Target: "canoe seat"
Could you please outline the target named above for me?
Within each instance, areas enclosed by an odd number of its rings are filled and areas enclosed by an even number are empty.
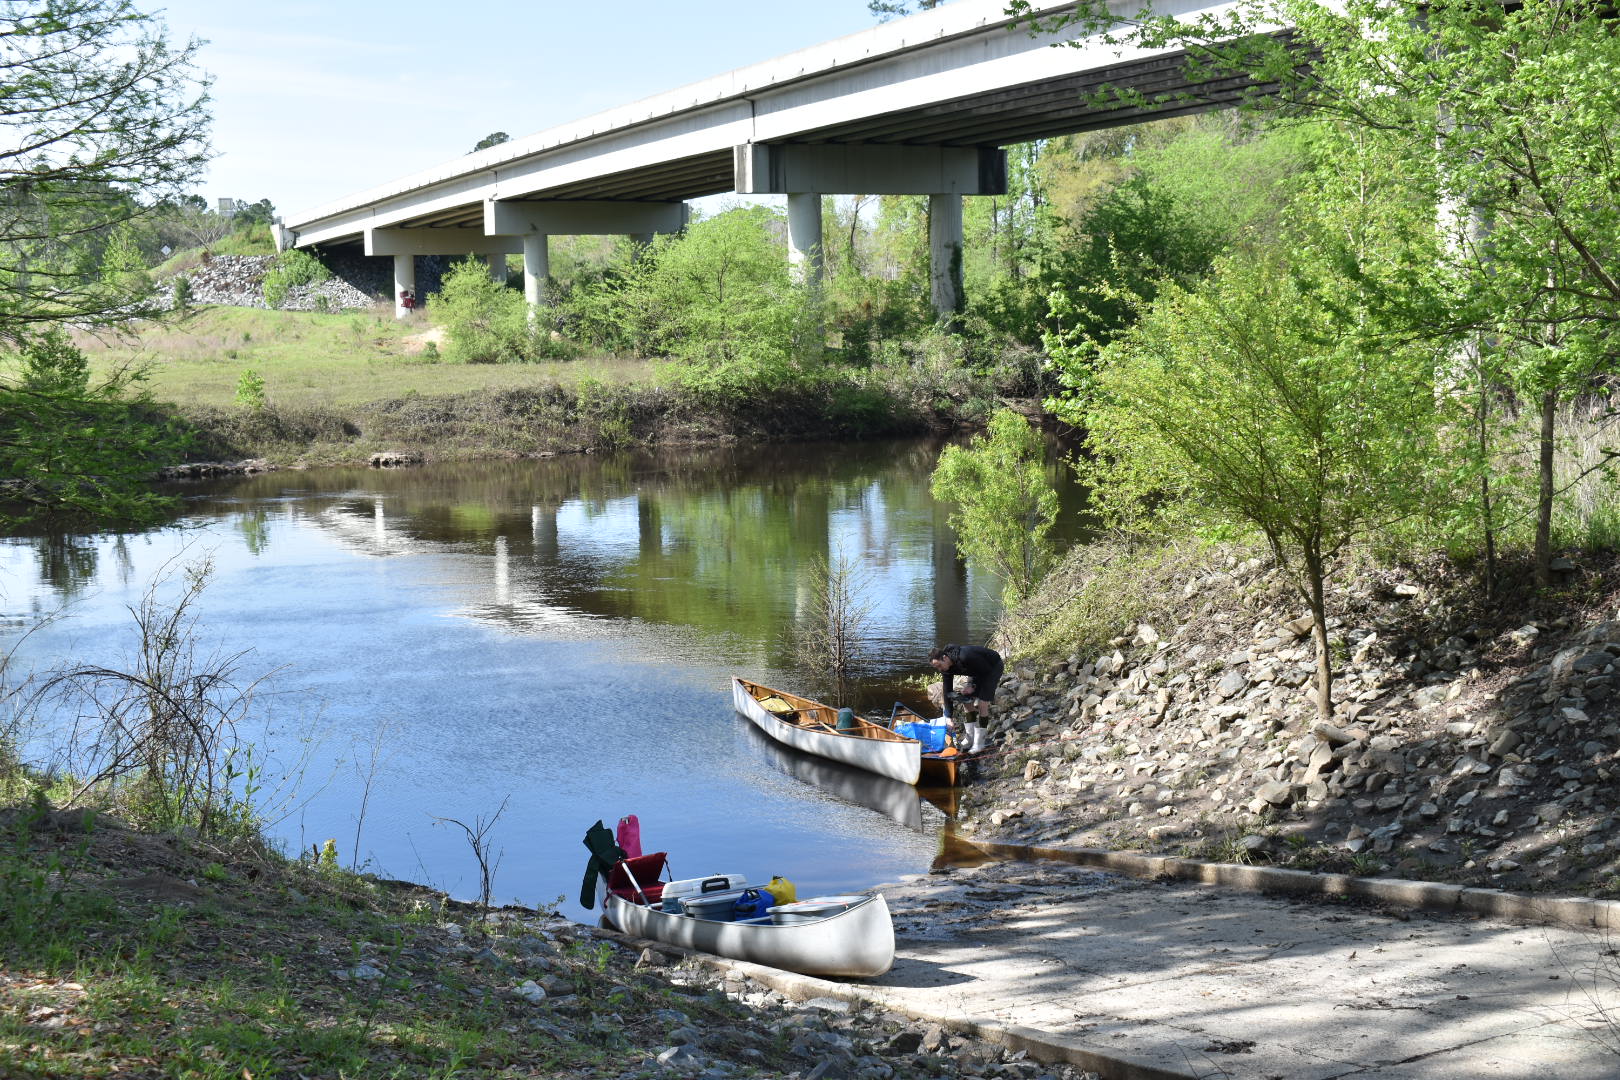
[[[631,874],[649,903],[655,905],[660,901],[664,885],[662,878],[667,873],[667,852],[656,852],[629,859],[613,867],[608,876],[608,892],[632,903],[640,903],[641,899],[631,881]]]

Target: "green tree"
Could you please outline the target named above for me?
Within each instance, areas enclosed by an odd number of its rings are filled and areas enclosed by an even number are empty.
[[[1273,243],[1281,230],[1280,219],[1296,186],[1292,178],[1308,166],[1308,141],[1290,133],[1259,130],[1213,119],[1175,122],[1136,145],[1112,146],[1118,168],[1093,184],[1074,219],[1056,219],[1045,234],[1037,283],[1042,296],[1060,295],[1043,321],[1045,330],[1077,331],[1101,341],[1128,324],[1143,301],[1151,301],[1163,279],[1191,284],[1207,273],[1219,253]]]
[[[112,228],[150,213],[152,205],[194,181],[207,159],[206,86],[193,64],[200,42],[171,43],[158,17],[138,11],[131,0],[6,0],[0,4],[0,42],[4,42],[4,63],[0,67],[0,340],[26,341],[38,325],[69,321],[82,325],[122,321],[149,311],[100,274],[101,245]]]
[[[510,136],[505,131],[496,131],[480,139],[473,148],[474,153],[510,141]]]
[[[1508,387],[1540,418],[1531,437],[1537,466],[1535,550],[1538,577],[1547,580],[1555,498],[1553,419],[1561,406],[1613,369],[1620,302],[1620,160],[1615,151],[1615,116],[1620,114],[1620,46],[1609,5],[1593,0],[1533,0],[1510,6],[1487,0],[1356,0],[1334,5],[1311,0],[1249,0],[1222,14],[1187,22],[1156,16],[1121,22],[1100,2],[1088,2],[1056,19],[1141,45],[1186,49],[1200,78],[1250,77],[1256,103],[1286,120],[1340,122],[1429,169],[1421,188],[1432,201],[1447,239],[1439,272],[1455,285],[1448,307],[1424,311],[1421,325],[1463,349],[1478,347],[1481,378]],[[1294,27],[1286,38],[1260,32],[1281,23]],[[1028,0],[1015,0],[1013,10],[1029,15]]]
[[[1100,511],[1112,522],[1142,529],[1254,529],[1263,535],[1310,611],[1317,654],[1316,706],[1320,717],[1330,716],[1332,679],[1325,586],[1337,555],[1349,544],[1422,506],[1437,424],[1432,386],[1434,352],[1359,334],[1355,286],[1315,267],[1247,258],[1222,261],[1196,292],[1170,282],[1142,318],[1101,351],[1093,385],[1063,408],[1066,418],[1085,427],[1092,456],[1083,470]]]
[[[1038,432],[1020,414],[1004,409],[993,414],[987,432],[972,439],[968,447],[946,446],[930,481],[934,497],[955,505],[948,519],[967,558],[1001,578],[1009,607],[1029,597],[1050,566],[1054,550],[1048,537],[1058,512],[1058,499],[1044,469],[1045,445]]]
[[[112,290],[137,299],[150,291],[152,284],[145,260],[140,251],[136,229],[131,222],[123,222],[113,228],[103,253],[101,271],[103,282]]]
[[[98,383],[92,381],[88,361],[62,330],[52,329],[27,339],[15,353],[0,359],[0,477],[0,532],[24,522],[93,517],[134,523],[160,516],[171,501],[147,490],[146,483],[157,467],[178,460],[186,444],[185,434],[155,411],[140,387],[140,373],[120,372]]]
[[[816,376],[822,359],[820,312],[813,293],[791,282],[779,235],[780,212],[759,205],[732,209],[690,225],[683,234],[658,237],[647,249],[621,248],[611,273],[593,286],[576,291],[563,316],[585,340],[671,360],[669,375],[682,387],[720,401],[734,402],[774,389],[785,388]]]
[[[265,380],[257,372],[250,368],[246,368],[240,374],[233,401],[237,406],[253,412],[261,412],[268,403]]]

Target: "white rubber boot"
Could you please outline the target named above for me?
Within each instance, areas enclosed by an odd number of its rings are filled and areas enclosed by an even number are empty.
[[[969,753],[979,753],[985,748],[986,732],[982,724],[976,722],[967,725],[971,740]]]

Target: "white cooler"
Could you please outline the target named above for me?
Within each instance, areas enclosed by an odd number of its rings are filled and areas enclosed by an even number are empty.
[[[681,901],[686,898],[700,896],[707,893],[736,892],[748,887],[745,874],[720,874],[702,878],[684,879],[666,883],[661,896],[661,910],[678,913],[682,910]]]

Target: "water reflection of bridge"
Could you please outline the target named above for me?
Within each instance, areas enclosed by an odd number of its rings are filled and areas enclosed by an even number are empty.
[[[925,641],[961,638],[974,603],[993,605],[996,597],[961,564],[942,508],[927,497],[922,470],[860,471],[808,479],[712,476],[708,485],[626,476],[623,483],[521,505],[501,498],[474,502],[411,489],[342,494],[302,520],[357,554],[378,559],[423,554],[465,557],[447,584],[459,598],[456,614],[500,624],[515,632],[556,629],[583,620],[608,619],[691,627],[754,643],[759,662],[782,664],[788,643],[784,637],[811,599],[806,585],[813,561],[849,553],[877,599],[873,633],[914,652]]]

